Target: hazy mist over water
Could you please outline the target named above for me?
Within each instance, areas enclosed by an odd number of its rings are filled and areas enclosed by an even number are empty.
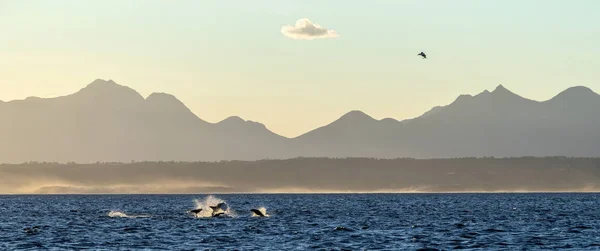
[[[384,160],[360,158],[333,159],[329,158],[301,158],[282,160],[203,162],[151,162],[129,163],[71,164],[34,163],[15,165],[0,165],[0,193],[11,194],[28,193],[65,194],[163,193],[294,193],[401,192],[405,193],[424,192],[587,192],[600,191],[598,180],[600,176],[600,158],[576,158],[554,157],[540,158],[524,157],[520,158],[475,158],[422,160],[414,159]]]

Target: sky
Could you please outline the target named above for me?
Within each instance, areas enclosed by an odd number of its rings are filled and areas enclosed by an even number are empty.
[[[52,0],[0,0],[0,100],[7,101],[31,96],[54,97],[74,93],[96,79],[109,79],[136,90],[144,96],[158,91],[173,94],[204,120],[215,123],[232,115],[263,123],[271,130],[283,136],[294,137],[329,123],[352,110],[360,110],[378,119],[390,117],[400,120],[418,116],[435,106],[451,103],[459,94],[476,94],[486,89],[491,91],[500,84],[519,95],[536,100],[547,100],[570,86],[582,85],[600,93],[600,0],[548,1],[519,0],[491,1],[467,0],[394,0],[360,1],[332,0],[325,1],[239,0],[164,1],[160,0]],[[427,54],[427,60],[416,56],[421,50]],[[299,22],[310,25],[302,29],[294,26]]]

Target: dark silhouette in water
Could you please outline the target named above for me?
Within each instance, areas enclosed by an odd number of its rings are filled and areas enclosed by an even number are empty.
[[[228,207],[227,204],[225,202],[221,202],[215,206],[210,206],[210,207],[213,211],[211,215],[213,217],[217,217],[225,213],[225,210],[226,212]]]
[[[202,211],[201,207],[200,209],[190,210],[190,212],[196,214],[196,215]]]
[[[227,207],[226,203],[222,202],[214,206],[210,206],[210,207],[212,210],[211,217],[217,217],[223,215],[227,209]],[[188,212],[193,213],[197,216],[201,211],[202,213],[203,209],[202,208],[191,210]]]
[[[260,210],[256,209],[252,209],[249,211],[251,211],[258,216],[262,217],[266,217],[265,216]]]
[[[222,212],[218,212],[220,213],[213,213],[211,217],[218,217],[226,213]]]
[[[38,232],[40,227],[38,226],[32,226],[34,227],[29,228],[31,227],[24,228],[24,231],[29,234],[37,233]]]
[[[418,55],[423,57],[423,59],[426,59],[427,58],[425,53],[423,52],[422,52],[419,54]]]

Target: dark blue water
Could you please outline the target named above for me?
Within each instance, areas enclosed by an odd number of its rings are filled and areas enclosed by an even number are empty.
[[[528,250],[549,249],[600,250],[600,194],[342,194],[332,195],[216,195],[228,203],[233,217],[197,218],[185,211],[195,208],[194,199],[203,199],[206,195],[96,195],[34,196],[0,196],[0,250],[72,250],[77,249],[114,250],[291,250],[321,249],[326,250],[399,250],[438,249]],[[268,218],[251,217],[250,208],[267,207]],[[131,217],[108,217],[110,211],[119,211]],[[40,227],[27,232],[24,227]]]

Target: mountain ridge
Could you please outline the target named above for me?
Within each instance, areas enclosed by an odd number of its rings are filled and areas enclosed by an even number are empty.
[[[264,124],[232,116],[215,123],[204,121],[173,95],[156,91],[145,98],[133,89],[110,80],[96,79],[79,91],[65,96],[50,98],[30,97],[26,99],[0,102],[0,117],[12,122],[0,124],[0,137],[6,140],[0,143],[0,163],[11,163],[27,161],[137,161],[168,160],[194,161],[249,160],[300,157],[364,157],[387,158],[410,157],[421,158],[498,156],[547,156],[560,155],[578,157],[599,156],[600,150],[600,119],[600,96],[589,88],[582,86],[571,87],[544,101],[536,101],[522,97],[499,85],[491,92],[486,90],[475,95],[460,95],[450,104],[437,106],[417,117],[400,121],[392,118],[376,119],[359,110],[351,110],[332,122],[292,138],[285,137],[269,130]]]
[[[455,103],[475,98],[484,98],[489,95],[500,96],[509,96],[513,98],[519,98],[530,101],[540,103],[548,102],[568,96],[586,95],[600,98],[600,94],[594,92],[591,88],[584,86],[572,86],[560,92],[549,99],[541,101],[534,100],[525,98],[507,89],[504,85],[499,84],[492,92],[485,90],[475,95],[467,94],[460,94],[452,103],[445,105],[440,105],[432,107],[431,109],[416,117],[399,120],[395,118],[389,117],[383,118],[378,120],[360,110],[351,110],[345,113],[336,120],[332,121],[332,123],[339,120],[344,120],[349,118],[356,119],[368,119],[376,121],[394,121],[401,122],[406,120],[410,120],[424,116],[429,112],[436,109],[446,107]],[[96,79],[75,93],[55,97],[45,98],[34,96],[30,96],[23,99],[10,100],[6,101],[0,100],[0,104],[8,104],[22,101],[33,100],[50,100],[59,98],[63,98],[79,94],[79,93],[89,91],[90,89],[95,90],[101,89],[105,92],[110,89],[118,89],[125,90],[134,96],[140,96],[143,100],[154,99],[160,96],[162,100],[171,99],[183,106],[191,112],[191,110],[173,94],[161,92],[153,92],[145,98],[132,88],[116,83],[113,79],[106,80],[100,79]],[[215,122],[206,122],[213,124],[218,124],[231,119],[240,119],[246,122],[252,122],[254,121],[247,121],[237,115],[232,115],[222,120]],[[570,101],[574,101],[572,98],[568,97]],[[304,134],[311,131],[300,134],[300,136]],[[201,118],[196,115],[195,116],[202,120]],[[260,122],[254,122],[261,124]],[[295,137],[289,137],[290,139]]]

